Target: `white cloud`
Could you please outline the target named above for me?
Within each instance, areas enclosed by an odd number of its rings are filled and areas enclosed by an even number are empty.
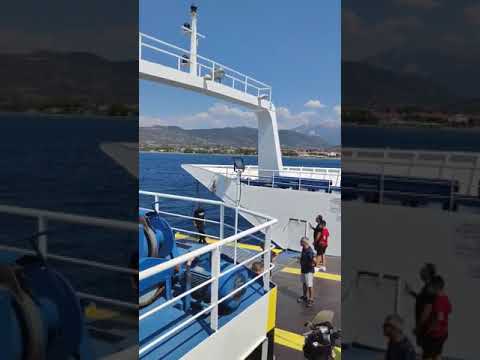
[[[178,126],[186,129],[201,128],[235,127],[240,126],[257,127],[257,120],[255,114],[250,111],[246,111],[239,108],[220,103],[215,103],[205,111],[190,114],[166,117],[162,117],[140,116],[140,126],[150,126],[161,125]]]
[[[336,115],[341,116],[341,105],[337,105],[333,107],[333,109]]]
[[[285,129],[294,128],[303,125],[308,125],[318,117],[318,113],[311,111],[304,111],[297,113],[292,113],[288,108],[284,107],[278,107],[276,110],[277,117],[277,121],[280,128]]]
[[[320,102],[319,100],[311,99],[312,100],[308,100],[304,105],[306,107],[312,109],[318,109],[325,108],[325,105]]]
[[[145,127],[158,125],[167,126],[178,126],[187,129],[200,129],[245,126],[255,128],[258,126],[256,114],[251,111],[241,109],[237,107],[221,103],[215,103],[205,111],[183,115],[166,117],[144,116],[140,116],[140,126]],[[327,128],[340,128],[339,106],[337,106],[320,111],[306,110],[307,111],[293,112],[289,108],[280,106],[276,108],[277,121],[280,129],[291,129],[303,126],[321,126]]]

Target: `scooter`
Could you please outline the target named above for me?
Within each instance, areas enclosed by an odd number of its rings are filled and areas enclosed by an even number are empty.
[[[303,334],[305,340],[303,348],[303,353],[306,360],[332,360],[336,358],[336,355],[334,349],[341,337],[341,331],[334,329],[332,322],[334,315],[334,311],[324,310],[319,312],[311,322],[304,323],[306,327],[310,330]]]

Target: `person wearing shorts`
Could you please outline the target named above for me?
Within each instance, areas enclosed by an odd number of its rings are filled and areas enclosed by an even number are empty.
[[[300,261],[301,269],[301,277],[303,292],[303,296],[299,297],[296,301],[305,303],[307,307],[312,307],[313,303],[313,279],[315,263],[315,255],[313,250],[309,243],[308,238],[303,237],[300,242],[302,250]]]

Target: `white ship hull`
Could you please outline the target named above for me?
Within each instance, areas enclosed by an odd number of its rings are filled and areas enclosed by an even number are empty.
[[[321,191],[306,191],[249,185],[243,182],[241,188],[240,205],[245,208],[271,216],[278,219],[278,223],[272,228],[271,236],[273,242],[281,248],[300,251],[299,239],[305,235],[312,241],[313,234],[309,226],[309,222],[315,224],[316,215],[321,214],[326,221],[330,232],[330,237],[327,255],[341,256],[341,196],[339,192],[328,193]],[[232,173],[231,167],[220,167],[212,165],[189,165],[181,165],[190,175],[228,204],[234,205],[237,198],[237,179]],[[339,169],[332,169],[332,174],[327,175],[339,184]],[[245,219],[254,225],[257,225],[257,220],[254,216],[245,214]],[[244,176],[249,177],[248,169]]]

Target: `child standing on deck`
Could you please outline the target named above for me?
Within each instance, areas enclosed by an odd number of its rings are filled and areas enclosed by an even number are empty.
[[[302,250],[300,261],[301,269],[301,275],[303,291],[303,295],[297,299],[297,302],[304,302],[307,307],[312,307],[313,303],[313,279],[315,264],[315,257],[314,252],[312,248],[309,243],[308,238],[302,237],[300,243]]]

